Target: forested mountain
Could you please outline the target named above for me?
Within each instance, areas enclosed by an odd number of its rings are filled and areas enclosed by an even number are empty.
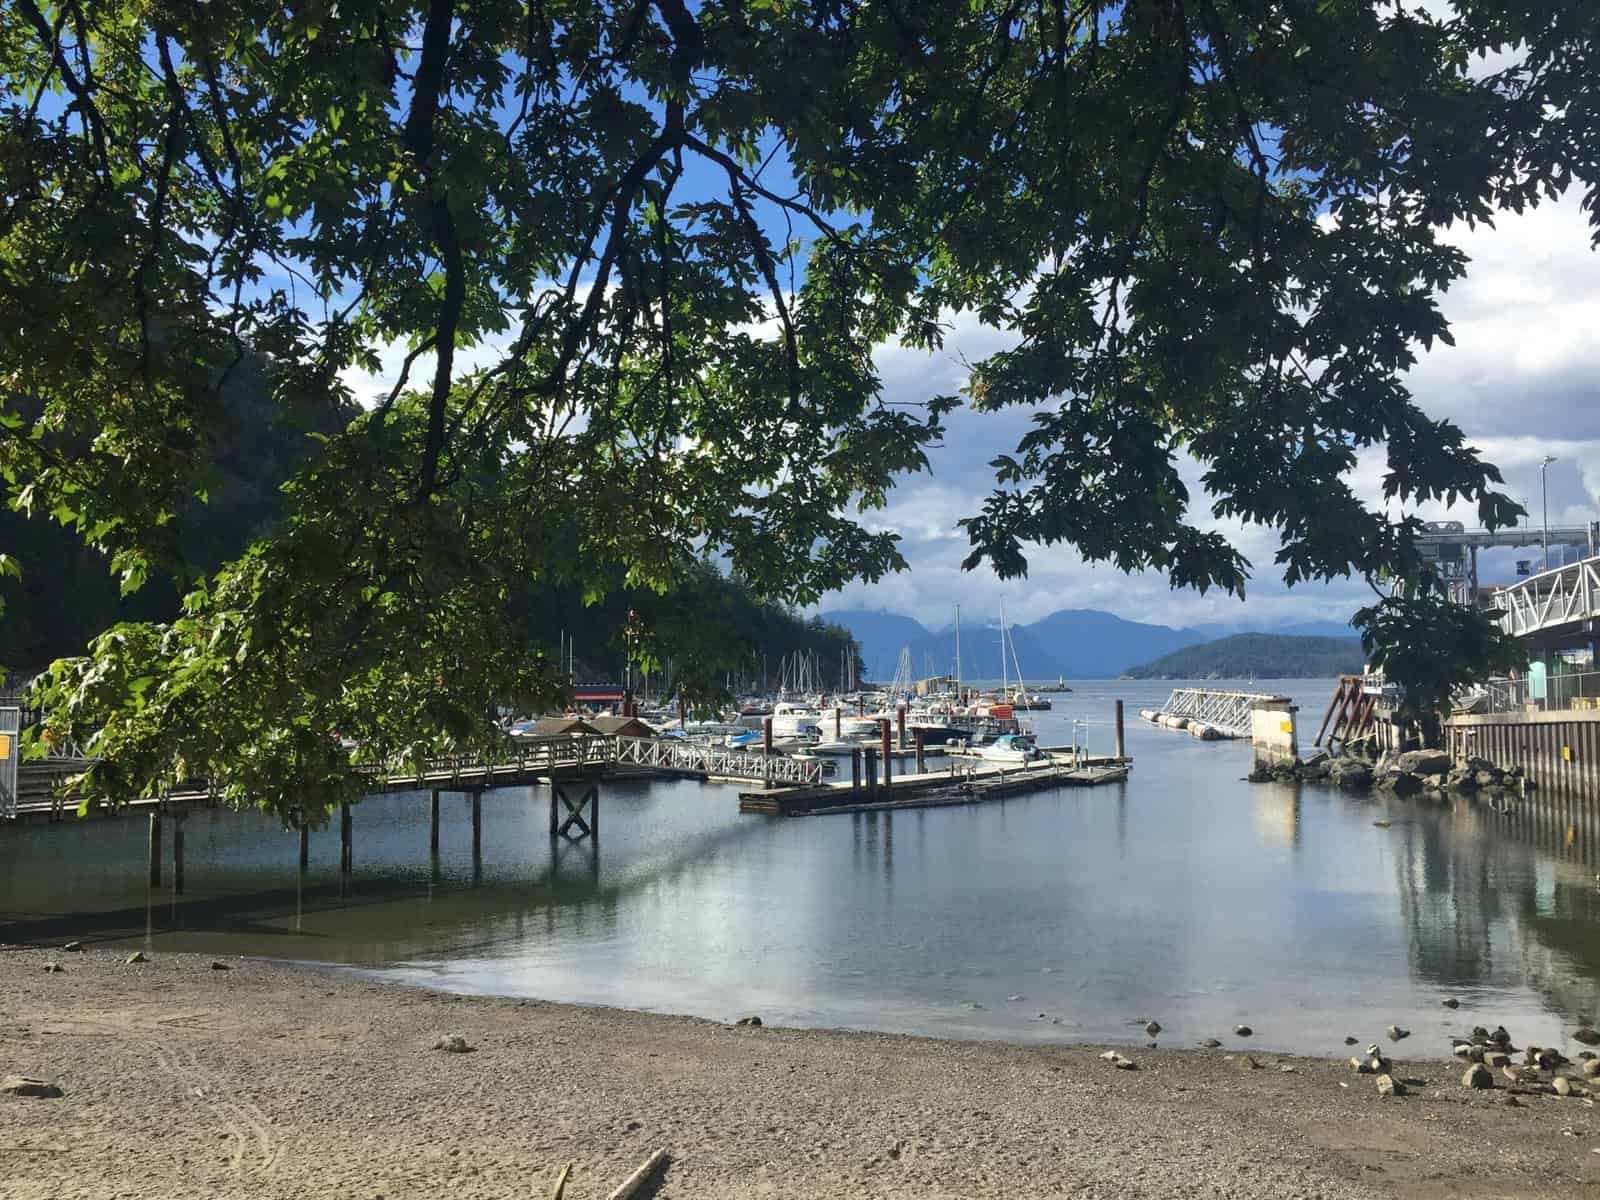
[[[1127,671],[1128,678],[1189,679],[1319,678],[1359,672],[1363,664],[1363,649],[1356,639],[1276,635],[1255,633],[1235,635],[1195,646],[1185,647]]]
[[[818,618],[802,619],[776,604],[764,603],[709,564],[688,563],[683,586],[663,596],[625,588],[620,568],[605,601],[586,606],[581,587],[528,587],[506,602],[524,617],[531,642],[546,645],[553,660],[562,646],[573,645],[578,679],[620,679],[627,652],[625,629],[630,611],[636,614],[635,659],[664,658],[670,642],[681,677],[714,689],[738,671],[758,679],[764,654],[774,680],[783,656],[811,652],[826,679],[837,679],[842,656],[856,651],[849,633]],[[21,562],[21,579],[0,578],[0,676],[27,677],[58,658],[81,653],[90,639],[118,621],[167,621],[179,613],[180,584],[167,576],[153,576],[143,588],[124,598],[102,557],[47,515],[23,516],[0,503],[0,550]],[[174,520],[176,542],[187,571],[208,575],[270,529],[282,517],[282,485],[306,459],[314,445],[310,434],[333,434],[351,419],[350,410],[296,415],[300,425],[281,420],[284,410],[271,401],[272,384],[266,360],[251,356],[238,366],[223,391],[225,418],[212,443],[207,499],[184,502]]]

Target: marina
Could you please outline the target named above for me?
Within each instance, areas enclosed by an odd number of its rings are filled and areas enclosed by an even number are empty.
[[[299,870],[296,836],[265,815],[200,809],[187,818],[185,892],[147,880],[145,821],[109,819],[17,826],[0,839],[0,913],[14,942],[260,956],[341,963],[384,978],[455,991],[616,1005],[718,1018],[757,1012],[770,1023],[1025,1041],[1138,1040],[1130,1017],[1150,1012],[1185,1040],[1249,1020],[1263,1046],[1331,1056],[1376,1013],[1422,1032],[1445,1030],[1444,996],[1541,1044],[1557,1044],[1574,1013],[1600,1009],[1600,963],[1587,932],[1600,917],[1594,818],[1569,842],[1569,823],[1530,802],[1503,813],[1472,800],[1427,803],[1311,785],[1245,783],[1252,751],[1241,741],[1200,742],[1134,721],[1126,731],[1131,773],[1096,787],[1037,786],[977,803],[863,809],[814,820],[739,813],[741,784],[619,776],[605,782],[599,836],[550,839],[548,784],[485,791],[474,841],[471,797],[443,794],[440,845],[429,851],[429,790],[377,794],[354,808],[358,849],[351,872],[341,872],[338,827],[310,831],[308,869]],[[1111,757],[1113,705],[1159,706],[1171,686],[1123,681],[1081,682],[1037,723],[1040,746],[1069,747],[1075,719],[1096,757]],[[1319,710],[1336,681],[1268,682]]]

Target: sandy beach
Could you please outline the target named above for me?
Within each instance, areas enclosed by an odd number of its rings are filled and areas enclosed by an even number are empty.
[[[1121,1047],[1139,1069],[1115,1070],[1094,1046],[1033,1047],[735,1025],[625,1011],[439,994],[281,962],[165,955],[128,965],[122,952],[0,949],[0,1073],[42,1077],[63,1089],[60,1099],[0,1095],[0,1194],[20,1200],[75,1197],[546,1197],[562,1164],[575,1164],[565,1194],[574,1200],[605,1197],[658,1146],[671,1151],[671,1164],[638,1194],[665,1197],[1001,1196],[1472,1197],[1600,1195],[1600,1110],[1575,1097],[1527,1094],[1511,1107],[1504,1079],[1486,1093],[1461,1087],[1462,1066],[1443,1057],[1395,1062],[1409,1094],[1389,1099],[1342,1063],[1274,1055],[1268,1028],[1218,1049]],[[447,1054],[432,1047],[443,1034],[464,1036],[473,1052]],[[1422,1056],[1448,1049],[1401,1044]]]

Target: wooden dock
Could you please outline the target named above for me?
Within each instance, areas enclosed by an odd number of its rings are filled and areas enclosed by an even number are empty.
[[[749,814],[805,816],[975,804],[1007,796],[1062,787],[1091,787],[1127,779],[1132,761],[1125,758],[1081,758],[1077,761],[1055,761],[1027,767],[951,768],[934,772],[899,776],[886,783],[852,785],[849,780],[810,787],[749,791],[740,794],[740,812]]]

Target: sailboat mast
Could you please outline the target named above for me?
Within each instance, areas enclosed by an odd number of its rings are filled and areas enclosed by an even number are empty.
[[[1003,599],[1000,605],[1000,644],[1002,671],[1002,702],[1009,696],[1008,668],[1006,656],[1006,620]]]
[[[955,607],[955,671],[956,697],[958,704],[961,699],[961,681],[962,675],[960,645],[960,618],[959,603]]]

